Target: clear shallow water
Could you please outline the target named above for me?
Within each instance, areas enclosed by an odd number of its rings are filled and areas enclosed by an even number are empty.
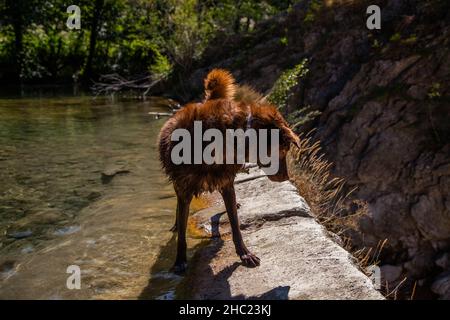
[[[144,102],[113,102],[108,99],[77,98],[0,100],[0,298],[72,299],[77,298],[172,298],[174,289],[180,279],[167,272],[174,258],[174,237],[168,230],[174,222],[175,199],[172,187],[162,174],[157,156],[156,142],[158,131],[166,119],[157,120],[146,114],[150,111],[167,111],[163,101],[154,99]],[[79,265],[82,273],[82,290],[68,290],[66,286],[67,275],[66,268],[70,265]],[[117,175],[107,183],[101,178],[102,172],[117,169],[129,172]],[[193,208],[204,206],[198,202]]]

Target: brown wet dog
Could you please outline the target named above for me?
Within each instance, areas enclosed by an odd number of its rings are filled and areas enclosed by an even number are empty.
[[[271,180],[280,182],[289,179],[286,162],[286,156],[291,144],[299,146],[299,139],[289,127],[287,123],[275,107],[258,98],[258,94],[249,90],[244,90],[236,85],[232,76],[227,70],[215,69],[210,72],[205,80],[205,99],[203,103],[195,103],[187,104],[169,119],[162,128],[158,139],[160,158],[163,168],[173,185],[177,196],[176,223],[176,229],[178,233],[177,254],[174,271],[180,273],[184,272],[187,266],[186,249],[186,230],[190,203],[193,197],[205,192],[219,191],[223,198],[231,226],[234,245],[237,253],[244,265],[251,267],[259,266],[260,260],[246,248],[241,235],[237,213],[237,206],[234,185],[235,176],[242,168],[242,164],[192,164],[183,164],[175,165],[171,158],[171,150],[178,142],[171,141],[171,135],[175,129],[187,129],[193,136],[194,121],[202,121],[203,130],[214,128],[224,133],[226,129],[279,129],[279,171],[274,175],[267,176]],[[238,92],[242,96],[242,90],[247,98],[239,97]],[[258,165],[262,165],[258,158]],[[193,151],[190,156],[194,158]]]

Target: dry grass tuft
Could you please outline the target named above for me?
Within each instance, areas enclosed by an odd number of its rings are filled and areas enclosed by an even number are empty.
[[[392,289],[390,289],[388,281],[386,281],[383,287],[383,292],[386,298],[396,300],[398,300],[399,296],[399,295],[403,294],[401,292],[401,287],[404,285],[408,278],[406,277],[405,277]],[[413,292],[411,295],[411,300],[413,300],[414,296],[415,286],[414,287]]]
[[[351,253],[355,257],[356,263],[363,272],[368,273],[369,266],[378,265],[380,254],[388,240],[380,241],[376,248],[358,248],[352,244],[351,232],[358,232],[358,222],[360,218],[368,213],[367,206],[363,201],[350,199],[351,194],[357,189],[347,190],[344,179],[333,177],[331,173],[332,164],[324,158],[324,154],[321,152],[320,141],[312,142],[311,136],[311,132],[305,135],[300,136],[301,144],[299,149],[291,150],[289,154],[288,163],[291,179],[297,188],[300,194],[308,203],[315,218],[329,231],[337,235],[342,241],[342,246]],[[350,203],[359,208],[354,212],[349,209]]]
[[[311,137],[313,131],[300,137],[300,149],[290,150],[288,157],[288,166],[291,179],[301,195],[309,205],[314,216],[328,231],[338,236],[342,247],[352,254],[355,259],[355,264],[368,276],[372,278],[375,266],[379,266],[381,254],[388,244],[388,239],[380,240],[376,247],[367,247],[363,245],[364,234],[359,230],[359,220],[369,213],[367,202],[351,197],[356,188],[350,190],[346,187],[344,179],[335,177],[331,174],[332,164],[324,158],[319,142],[313,142]],[[417,295],[417,282],[411,282],[412,280],[405,277],[400,281],[390,284],[386,281],[379,280],[380,292],[388,299],[415,299]]]
[[[344,216],[341,214],[344,208],[344,202],[350,193],[346,194],[343,193],[345,181],[341,178],[332,178],[330,171],[333,164],[324,159],[324,155],[321,151],[320,142],[312,143],[310,137],[300,136],[300,149],[291,150],[288,163],[292,180],[298,189],[300,194],[305,198],[316,218],[328,229],[338,235],[342,235],[343,227],[348,225],[351,220],[348,216]]]

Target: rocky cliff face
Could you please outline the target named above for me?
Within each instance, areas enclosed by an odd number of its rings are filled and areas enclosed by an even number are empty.
[[[240,82],[246,82],[267,93],[282,71],[308,57],[309,74],[294,90],[288,112],[307,106],[320,111],[322,115],[301,129],[306,132],[315,127],[314,139],[319,140],[328,159],[334,163],[333,175],[347,178],[349,187],[358,187],[354,196],[367,202],[369,214],[359,222],[359,232],[353,234],[354,242],[360,246],[376,246],[380,240],[389,239],[382,257],[382,271],[387,272],[385,277],[395,286],[405,275],[412,281],[418,281],[418,287],[431,288],[430,294],[450,299],[450,70],[450,7],[448,1],[406,1],[399,0],[377,1],[302,1],[289,12],[259,26],[251,37],[219,39],[207,52],[202,66],[192,76],[189,83],[198,84],[206,72],[214,65],[231,69]],[[382,29],[371,31],[366,28],[366,9],[369,4],[378,4],[382,11]],[[201,88],[190,88],[191,92],[198,92]]]

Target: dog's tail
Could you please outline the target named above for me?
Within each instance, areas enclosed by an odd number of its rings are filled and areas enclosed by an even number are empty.
[[[207,76],[204,81],[205,91],[205,100],[220,99],[226,99],[233,100],[236,90],[235,80],[229,71],[221,69],[212,69]]]

